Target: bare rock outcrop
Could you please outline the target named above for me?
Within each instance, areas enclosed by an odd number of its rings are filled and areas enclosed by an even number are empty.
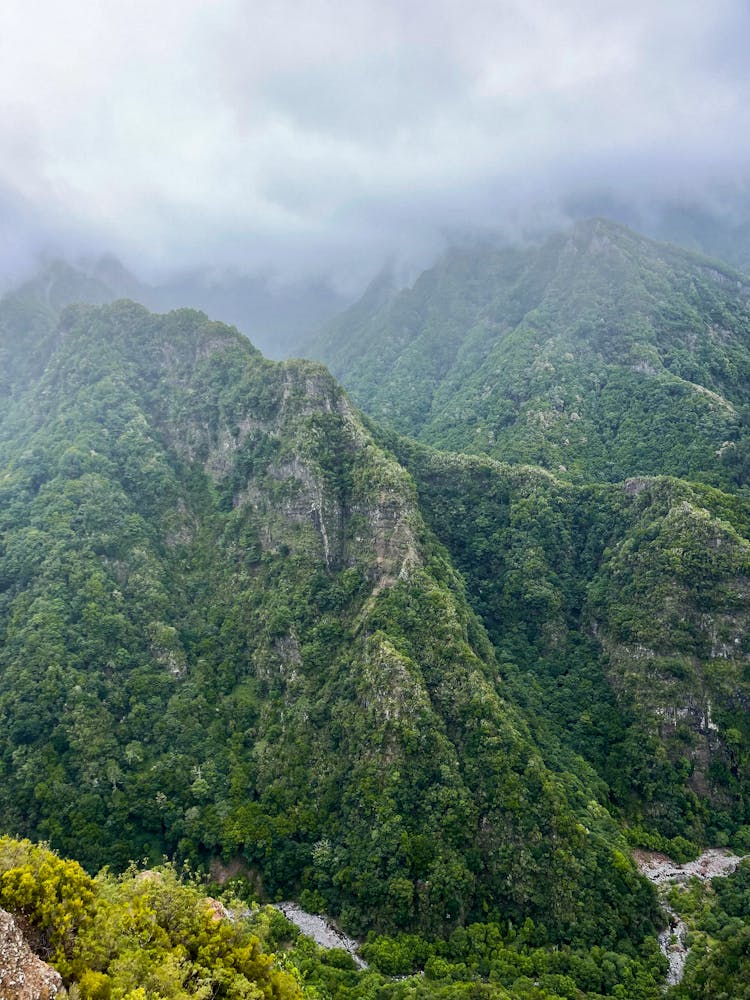
[[[5,1000],[54,1000],[62,989],[62,981],[59,973],[35,955],[31,950],[10,913],[0,909],[0,996]]]

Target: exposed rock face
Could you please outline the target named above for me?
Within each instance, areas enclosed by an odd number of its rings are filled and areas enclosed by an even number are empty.
[[[0,996],[5,1000],[52,1000],[57,997],[62,988],[62,981],[59,973],[36,956],[29,947],[11,915],[4,910],[0,910]]]

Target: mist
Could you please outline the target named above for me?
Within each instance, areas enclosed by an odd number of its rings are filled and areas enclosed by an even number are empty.
[[[77,257],[113,252],[144,281],[162,282],[196,269],[267,275],[278,285],[320,279],[345,296],[354,294],[388,258],[407,271],[426,264],[456,231],[490,227],[517,239],[558,227],[580,214],[604,211],[669,237],[669,220],[694,213],[705,233],[714,219],[731,228],[747,225],[750,132],[747,128],[750,14],[743,0],[598,3],[592,0],[501,2],[380,2],[251,3],[229,0],[207,4],[194,0],[112,0],[102,5],[5,0],[0,17],[0,269],[5,278],[18,276],[39,251]]]

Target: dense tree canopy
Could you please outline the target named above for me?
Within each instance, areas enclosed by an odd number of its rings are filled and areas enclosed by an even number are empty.
[[[442,449],[488,454],[502,461],[532,463],[579,482],[622,480],[630,476],[669,474],[726,486],[746,481],[747,421],[743,414],[750,400],[750,286],[747,279],[727,266],[645,238],[606,220],[590,220],[537,246],[521,248],[487,244],[453,249],[412,286],[399,292],[381,283],[304,345],[307,355],[324,360],[365,411],[392,428]]]
[[[27,292],[0,300],[0,815],[7,834],[44,839],[85,868],[28,843],[2,842],[0,903],[28,922],[82,998],[198,996],[218,963],[224,970],[206,995],[347,998],[656,998],[664,972],[654,933],[662,918],[653,888],[636,873],[631,845],[666,850],[680,860],[713,843],[750,848],[750,507],[743,484],[749,355],[746,286],[734,273],[597,222],[535,250],[457,253],[395,299],[381,287],[349,317],[351,358],[363,329],[390,374],[370,399],[374,357],[365,352],[350,378],[359,398],[394,426],[438,445],[505,457],[442,452],[367,422],[321,364],[267,362],[238,332],[187,309],[156,317],[132,302],[59,309]],[[242,874],[243,894],[265,900],[291,895],[364,936],[372,971],[357,975],[346,958],[292,948],[293,981],[273,969],[247,927],[211,938],[196,885],[183,885],[170,867],[144,879],[130,864],[135,857],[156,866],[164,856],[206,872],[224,866]],[[741,968],[746,920],[722,896],[685,990],[725,989],[716,955]],[[140,916],[159,925],[152,953],[136,954]],[[287,946],[290,928],[267,916],[262,942]]]
[[[0,802],[9,831],[44,836],[94,870],[106,863],[124,867],[132,857],[174,855],[200,863],[240,857],[268,894],[309,890],[355,930],[452,927],[489,913],[514,921],[539,920],[548,939],[637,940],[650,928],[655,906],[630,865],[618,869],[611,860],[620,835],[613,823],[589,818],[588,800],[572,797],[560,761],[543,761],[523,714],[512,705],[488,635],[467,604],[462,581],[422,520],[412,479],[375,443],[327,372],[311,363],[267,363],[235,332],[188,311],[155,318],[131,303],[64,312],[50,361],[12,408],[3,445],[0,693]],[[598,909],[608,925],[581,917]]]

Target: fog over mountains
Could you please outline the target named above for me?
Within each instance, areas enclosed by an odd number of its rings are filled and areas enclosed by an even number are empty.
[[[714,845],[750,846],[748,384],[750,312],[746,277],[728,267],[597,218],[531,246],[478,241],[454,249],[403,291],[385,278],[306,343],[310,353],[327,356],[378,423],[362,416],[323,365],[313,361],[268,362],[241,333],[189,308],[156,315],[128,299],[102,306],[118,285],[140,295],[144,289],[110,257],[86,272],[57,261],[0,301],[0,811],[9,834],[46,839],[93,870],[166,855],[210,871],[235,870],[245,898],[294,897],[364,935],[377,977],[431,970],[427,993],[480,981],[497,1000],[524,1000],[525,971],[557,969],[535,1000],[604,996],[637,983],[641,1000],[660,997],[666,961],[654,942],[665,919],[653,890],[638,874],[639,851],[654,848],[684,859]],[[700,997],[701,976],[724,977],[724,952],[742,949],[746,868],[740,868],[729,903],[718,895],[696,916],[689,901],[669,898],[706,946],[675,996]],[[43,887],[43,855],[10,841],[0,904],[23,915],[15,883]],[[87,939],[82,926],[54,960],[74,986],[94,971],[117,983],[121,964],[86,954],[90,966],[70,964]],[[353,972],[348,986],[362,997],[373,982]],[[597,970],[603,952],[615,956],[604,979]],[[34,919],[51,934],[46,908]],[[468,944],[469,932],[494,944]]]
[[[436,5],[357,2],[342,10],[324,0],[261,11],[232,0],[215,3],[111,3],[94,11],[77,0],[61,11],[49,1],[29,6],[10,0],[0,15],[0,136],[0,289],[16,285],[38,271],[40,259],[61,259],[89,271],[102,256],[114,256],[137,278],[138,298],[156,310],[191,304],[238,326],[273,356],[283,356],[316,327],[358,296],[383,267],[395,269],[398,285],[410,283],[449,247],[483,232],[508,243],[535,242],[584,218],[603,216],[746,269],[750,264],[750,174],[747,141],[748,74],[743,42],[749,31],[744,3],[617,3],[604,9],[591,1],[476,4],[469,14],[453,0]]]
[[[0,887],[0,992],[5,1000],[30,1000],[19,962],[38,977],[41,1000],[559,1000],[750,1000],[750,684],[750,10],[742,0],[694,0],[437,2],[120,0],[99,4],[7,1],[0,11]],[[304,939],[271,904],[285,900],[359,938],[362,962]]]
[[[123,298],[132,299],[161,312],[183,307],[192,307],[206,311],[213,317],[237,326],[270,357],[288,357],[302,341],[347,304],[348,300],[326,282],[307,279],[281,285],[266,275],[242,275],[236,272],[197,271],[176,274],[159,285],[140,280],[115,257],[105,254],[99,258],[72,263],[60,258],[42,260],[30,276],[10,289],[10,296],[43,300],[54,311],[76,302],[103,304]]]
[[[338,290],[357,291],[387,257],[423,266],[451,233],[488,225],[513,238],[555,228],[571,217],[605,214],[667,238],[662,216],[688,208],[726,232],[747,224],[748,7],[740,1],[599,4],[586,0],[554,5],[542,0],[463,6],[451,0],[436,4],[359,1],[345,7],[317,0],[302,7],[285,1],[266,11],[230,0],[217,3],[115,2],[94,10],[77,0],[62,9],[47,0],[33,6],[10,0],[0,15],[0,136],[4,152],[0,176],[0,270],[18,275],[24,260],[41,248],[67,258],[113,252],[144,281],[160,283],[167,274],[194,268],[232,268],[246,275],[268,270],[283,280],[333,278]]]

